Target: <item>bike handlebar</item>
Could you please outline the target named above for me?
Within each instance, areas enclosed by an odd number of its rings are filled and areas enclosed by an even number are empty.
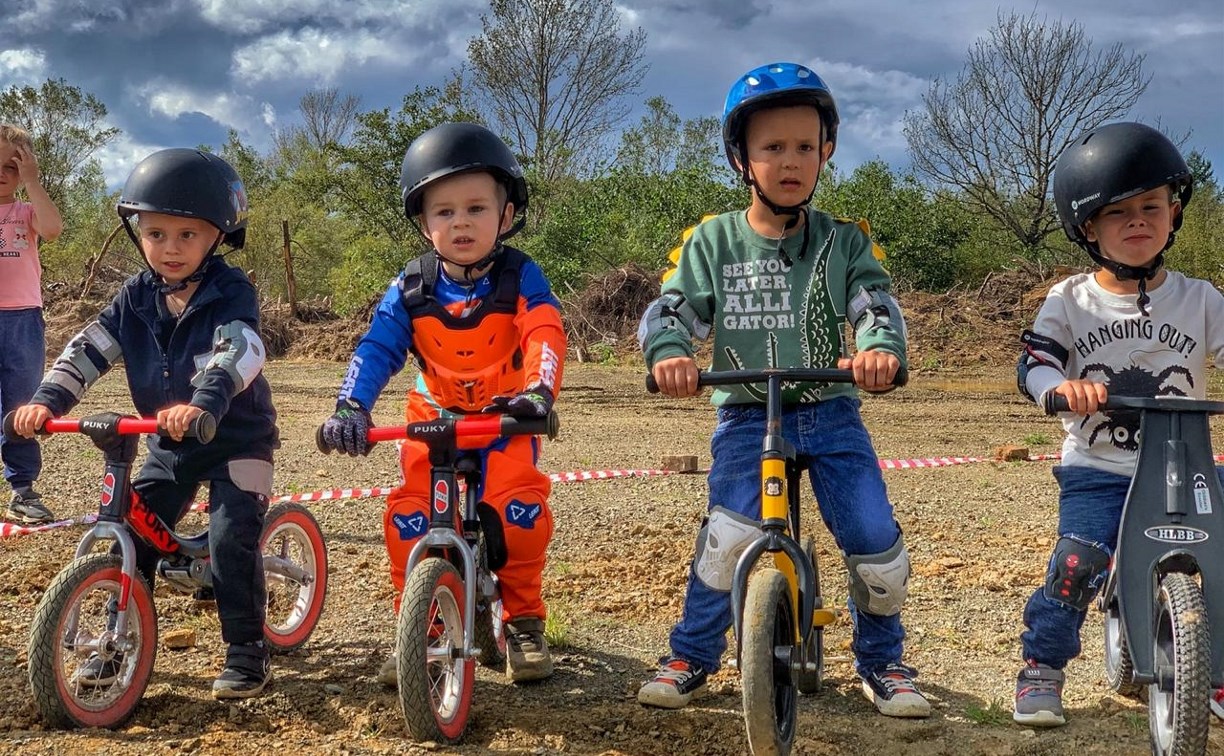
[[[698,386],[731,385],[765,382],[775,375],[785,381],[835,383],[855,383],[853,371],[845,369],[829,368],[770,368],[757,370],[700,371],[698,378]],[[908,371],[903,365],[894,377],[893,388],[903,387],[908,381]],[[659,388],[653,374],[648,373],[646,379],[646,388],[649,393],[659,393]]]
[[[545,435],[550,439],[555,439],[559,430],[559,420],[555,411],[550,411],[547,416],[535,418],[519,418],[507,415],[484,415],[455,418],[442,418],[403,425],[370,427],[367,432],[367,441],[372,444],[382,441],[413,439],[428,443],[435,438],[452,435],[456,438],[491,436]],[[316,445],[320,452],[327,454],[333,450],[325,444],[323,438],[323,425],[316,430]]]
[[[1212,400],[1200,400],[1183,397],[1140,397],[1111,395],[1107,397],[1106,401],[1098,405],[1098,411],[1137,410],[1154,410],[1207,413],[1212,415],[1224,414],[1224,402]],[[1043,399],[1043,409],[1048,416],[1071,411],[1066,397],[1050,390]]]
[[[156,418],[141,418],[122,416],[115,413],[99,413],[78,418],[51,418],[46,420],[41,428],[35,432],[39,437],[59,433],[84,433],[88,435],[98,432],[113,432],[119,435],[131,435],[154,434],[165,437],[170,435],[158,425]],[[193,420],[184,434],[184,438],[195,438],[203,444],[210,443],[215,436],[217,425],[215,417],[206,411]],[[14,435],[13,419],[15,412],[8,412],[3,419],[4,436],[9,437]]]

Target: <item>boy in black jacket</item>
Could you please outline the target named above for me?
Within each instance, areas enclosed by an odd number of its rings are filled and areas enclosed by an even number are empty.
[[[51,367],[31,401],[16,412],[13,426],[20,435],[31,436],[46,420],[71,410],[91,385],[122,359],[135,408],[141,416],[155,416],[170,437],[149,436],[148,455],[133,484],[149,509],[173,526],[186,513],[201,482],[209,481],[209,534],[214,586],[223,639],[229,644],[224,669],[212,687],[216,699],[247,698],[261,694],[270,678],[269,653],[263,642],[266,597],[259,541],[273,478],[273,450],[280,446],[269,385],[261,373],[266,353],[260,337],[257,293],[246,276],[214,254],[222,242],[241,249],[245,235],[247,204],[242,182],[231,166],[215,155],[189,149],[169,149],[154,153],[138,164],[125,185],[117,209],[126,230],[142,254],[149,269],[129,279],[99,318],[76,335]],[[95,655],[81,668],[81,685],[107,687],[122,673],[122,654],[106,660]],[[191,422],[205,411],[218,420],[216,436],[207,446],[182,436]],[[137,564],[152,587],[157,558],[154,550],[137,541]]]

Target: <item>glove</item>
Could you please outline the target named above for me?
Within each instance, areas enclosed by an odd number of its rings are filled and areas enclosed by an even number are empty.
[[[554,399],[551,391],[543,385],[538,385],[528,388],[513,396],[494,396],[491,405],[482,411],[487,412],[500,412],[516,418],[533,418],[546,417],[553,406]]]
[[[336,412],[324,423],[322,430],[323,442],[333,449],[344,452],[352,456],[368,455],[371,445],[367,439],[367,433],[372,424],[370,413],[350,398],[338,404]]]

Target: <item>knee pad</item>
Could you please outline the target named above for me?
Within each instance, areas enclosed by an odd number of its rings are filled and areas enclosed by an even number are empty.
[[[759,523],[754,519],[746,517],[720,506],[715,506],[710,511],[698,536],[694,565],[694,574],[707,586],[714,590],[726,592],[731,591],[735,567],[744,550],[761,534]]]
[[[908,592],[908,581],[910,574],[910,560],[903,538],[900,534],[893,546],[885,552],[868,555],[845,555],[844,559],[848,571],[850,596],[858,609],[877,616],[891,616],[900,613]]]
[[[496,571],[502,568],[506,564],[508,554],[504,530],[500,517],[495,509],[484,501],[477,504],[477,513],[485,539],[489,570]]]
[[[1092,543],[1072,535],[1060,536],[1050,561],[1043,593],[1047,599],[1081,611],[1087,608],[1103,584],[1108,572],[1111,555]]]

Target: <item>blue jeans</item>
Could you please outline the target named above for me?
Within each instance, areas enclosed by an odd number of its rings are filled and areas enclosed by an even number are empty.
[[[783,436],[793,444],[809,475],[822,518],[844,555],[880,554],[894,546],[901,535],[871,441],[859,413],[860,400],[842,397],[815,404],[792,406],[783,413]],[[760,519],[760,455],[765,432],[765,413],[763,405],[733,405],[720,408],[711,446],[713,461],[708,479],[710,508],[719,506],[756,521]],[[717,670],[727,645],[726,634],[733,622],[729,591],[713,589],[696,576],[696,560],[690,570],[681,619],[670,633],[671,653],[712,673]],[[853,626],[852,647],[860,675],[901,659],[904,635],[900,615],[880,616],[857,610],[852,600],[848,603]]]
[[[1082,466],[1057,466],[1052,471],[1060,486],[1058,537],[1071,536],[1092,544],[1112,557],[1116,549],[1122,513],[1132,478]],[[1080,632],[1088,610],[1077,610],[1073,606],[1047,598],[1044,585],[1031,595],[1024,611],[1024,622],[1027,629],[1021,635],[1023,658],[1061,669],[1081,652]],[[1224,486],[1224,468],[1216,469]],[[1046,572],[1053,569],[1053,555]]]
[[[29,402],[41,380],[45,365],[45,327],[41,307],[15,310],[0,310],[0,417]],[[0,435],[0,458],[3,462],[5,479],[15,488],[29,486],[39,477],[42,466],[41,448],[37,440],[19,437],[7,438]]]

